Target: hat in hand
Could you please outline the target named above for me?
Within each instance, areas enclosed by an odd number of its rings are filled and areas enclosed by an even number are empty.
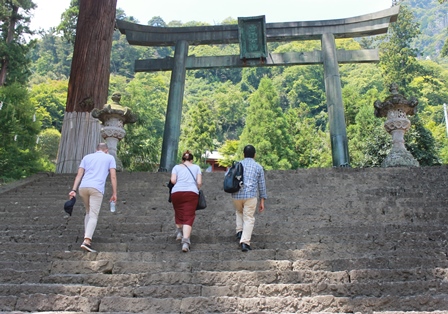
[[[71,199],[65,202],[64,207],[64,211],[70,215],[71,217],[73,209],[76,201],[76,197],[72,197]]]

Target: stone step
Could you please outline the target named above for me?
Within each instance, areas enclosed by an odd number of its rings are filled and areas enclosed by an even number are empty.
[[[3,283],[13,283],[17,284],[28,283],[35,283],[37,284],[41,282],[42,278],[47,277],[49,273],[49,269],[47,270],[45,269],[50,267],[46,264],[45,268],[32,270],[25,269],[23,270],[17,270],[14,268],[6,268],[0,269],[0,277]]]
[[[82,297],[101,298],[109,296],[141,298],[156,298],[160,299],[169,298],[180,299],[190,297],[230,297],[237,295],[241,298],[280,297],[294,297],[298,298],[323,296],[345,297],[381,297],[385,296],[406,297],[419,293],[443,294],[447,292],[447,283],[430,280],[421,282],[409,281],[405,282],[381,283],[374,282],[358,283],[293,283],[289,284],[277,283],[262,284],[253,283],[245,284],[238,282],[231,286],[226,286],[211,284],[204,285],[199,283],[193,284],[178,283],[174,284],[160,284],[131,287],[98,287],[86,285],[77,285],[43,284],[39,285],[33,284],[0,284],[0,297],[40,294],[49,295],[56,294],[67,297],[78,296]]]
[[[308,218],[309,224],[305,225],[296,223],[292,221],[278,223],[269,220],[275,217],[255,217],[254,235],[267,235],[283,237],[294,237],[323,236],[334,235],[336,238],[351,234],[359,235],[363,238],[380,239],[386,237],[385,233],[392,232],[396,235],[401,233],[399,229],[395,232],[386,230],[383,223],[372,223],[362,231],[363,225],[352,227],[348,222],[320,220],[315,222]],[[170,234],[174,232],[173,217],[167,215],[165,220],[154,221],[143,216],[140,222],[124,222],[114,218],[110,218],[100,214],[95,235],[110,234],[126,234],[133,233],[138,236],[160,233]],[[49,219],[41,218],[25,220],[21,219],[5,221],[0,226],[0,232],[6,235],[13,235],[22,236],[36,230],[36,234],[45,231],[45,223],[48,223],[47,230],[54,230],[57,235],[69,234],[83,228],[83,222],[81,218],[68,221],[64,219]],[[197,215],[193,228],[193,234],[198,234],[202,236],[209,234],[214,238],[216,233],[231,235],[235,233],[234,213],[228,215],[225,222],[221,219],[209,221]],[[428,222],[418,224],[415,231],[410,228],[402,231],[400,238],[406,238],[408,233],[412,237],[412,233],[421,233],[415,236],[423,238],[428,234],[428,239],[436,233],[441,237],[448,233],[444,226],[435,221],[434,223]],[[216,229],[208,229],[210,224],[219,224]]]
[[[267,200],[266,205],[266,212],[260,215],[256,215],[259,219],[282,216],[286,218],[287,213],[293,216],[284,221],[288,222],[293,218],[312,221],[322,221],[351,223],[369,221],[374,217],[376,223],[390,224],[396,222],[418,222],[422,223],[432,221],[436,222],[447,218],[446,209],[447,201],[441,201],[430,205],[426,202],[414,202],[414,207],[408,204],[403,205],[397,204],[382,204],[378,202],[363,206],[344,203],[340,206],[322,203],[318,206],[314,203],[307,204],[301,201],[296,205],[280,205],[276,208],[270,205]],[[25,224],[29,221],[46,218],[53,221],[67,217],[63,210],[63,205],[66,200],[62,200],[58,205],[49,206],[45,212],[40,205],[25,205],[21,207],[9,207],[8,211],[1,211],[0,216],[4,222],[17,221]],[[104,201],[100,215],[110,219],[138,217],[142,217],[158,219],[162,215],[170,216],[174,213],[170,204],[156,203],[156,206],[147,204],[134,207],[117,205],[117,212],[113,214],[109,212],[108,203]],[[230,201],[223,204],[215,204],[209,201],[207,209],[198,212],[196,215],[209,222],[219,221],[233,215],[234,211]],[[84,213],[82,202],[76,202],[72,218],[82,217]],[[46,202],[54,202],[53,199]],[[14,216],[9,215],[14,212]]]
[[[374,251],[366,247],[348,247],[342,244],[338,249],[333,245],[308,245],[301,243],[291,243],[279,245],[271,245],[264,243],[255,243],[252,246],[253,250],[249,253],[253,255],[266,254],[276,255],[276,257],[291,260],[296,258],[319,259],[323,260],[352,258],[353,259],[360,259],[369,257],[380,258],[387,258],[391,260],[401,257],[405,259],[415,260],[431,258],[435,258],[439,260],[445,258],[447,253],[444,247],[438,246],[431,248],[423,249],[393,247],[389,248],[377,247]],[[154,244],[130,243],[117,243],[94,243],[93,248],[100,252],[153,252],[157,254],[169,253],[174,257],[181,252],[181,245],[178,243],[158,243]],[[77,243],[73,242],[65,243],[54,243],[50,246],[46,243],[16,243],[10,247],[14,250],[20,252],[51,253],[57,251],[68,251],[79,252],[84,251],[80,248],[81,240]],[[216,244],[196,243],[192,242],[191,249],[192,254],[203,254],[213,256],[214,252],[221,258],[225,258],[226,255],[232,258],[236,258],[242,254],[237,243]]]
[[[418,257],[413,254],[405,256],[398,254],[395,256],[379,256],[375,257],[367,256],[358,257],[352,256],[345,258],[331,258],[333,257],[314,259],[309,257],[305,251],[301,250],[274,250],[264,249],[251,252],[246,254],[237,250],[227,251],[196,251],[191,254],[180,253],[180,250],[172,251],[152,251],[122,252],[112,251],[108,252],[88,253],[80,251],[54,252],[51,257],[51,261],[89,261],[130,262],[155,262],[166,263],[171,261],[178,262],[188,262],[197,264],[204,261],[211,262],[240,261],[238,262],[251,261],[264,261],[268,260],[279,261],[291,261],[295,270],[307,269],[316,270],[332,271],[360,269],[382,269],[386,268],[391,269],[400,269],[402,268],[395,266],[401,262],[411,268],[427,266],[427,268],[446,267],[447,263],[445,253],[434,254],[430,256]]]
[[[312,282],[338,283],[376,281],[384,282],[416,280],[430,280],[431,278],[446,279],[446,268],[441,267],[427,268],[418,268],[418,262],[408,269],[402,269],[396,268],[392,269],[370,268],[349,269],[335,271],[329,267],[325,269],[320,269],[314,265],[312,260],[291,261],[287,260],[253,260],[248,258],[241,260],[232,260],[196,261],[188,260],[172,261],[166,260],[158,262],[121,260],[115,261],[100,259],[90,261],[62,260],[53,262],[50,269],[51,275],[92,274],[98,273],[111,274],[128,274],[180,272],[216,272],[223,275],[227,284],[227,274],[239,271],[263,272],[276,271],[276,279],[282,283],[303,283],[307,277]],[[382,265],[386,267],[390,265]]]
[[[408,297],[401,298],[401,302],[397,302],[395,297],[362,298],[362,297],[354,299],[345,297],[323,296],[297,298],[295,297],[266,297],[242,298],[237,296],[231,297],[195,297],[176,299],[136,298],[106,297],[101,300],[100,311],[119,311],[128,312],[131,308],[133,312],[142,312],[150,308],[155,313],[172,313],[176,312],[189,313],[194,313],[203,312],[205,308],[207,312],[230,313],[255,313],[259,312],[266,313],[309,313],[318,311],[322,311],[334,313],[345,313],[366,312],[396,309],[405,309],[411,311],[415,309],[432,311],[438,308],[447,308],[448,302],[443,295],[428,296]]]
[[[27,270],[31,271],[36,270],[41,270],[50,269],[50,265],[51,264],[46,261],[38,262],[40,261],[13,261],[9,260],[11,261],[0,261],[0,269],[10,269],[19,271],[22,270]]]
[[[4,251],[0,252],[0,261],[16,261],[23,262],[21,261],[43,262],[50,262],[54,259],[54,255],[44,252],[45,253],[35,252],[16,252],[13,250],[7,250],[9,251]]]
[[[289,297],[249,298],[229,297],[192,297],[180,299],[170,298],[163,299],[153,298],[127,298],[116,296],[105,297],[100,300],[93,298],[75,296],[71,297],[56,295],[33,294],[19,297],[10,297],[10,307],[7,309],[7,302],[1,297],[0,302],[1,307],[9,311],[23,311],[27,312],[34,311],[57,311],[71,313],[99,312],[118,313],[141,313],[150,311],[152,313],[201,313],[205,310],[209,312],[226,313],[277,313],[281,312],[292,313],[309,313],[318,314],[339,313],[355,313],[363,312],[389,314],[408,314],[410,310],[414,314],[434,314],[434,309],[446,307],[446,300],[441,296],[433,296],[413,298],[409,297],[403,299],[402,307],[409,311],[393,311],[387,309],[400,307],[391,297],[373,298],[363,298],[355,299],[324,296],[299,298]],[[437,311],[438,314],[446,314],[448,311]],[[417,308],[423,309],[419,311],[413,311]]]
[[[121,285],[137,286],[167,284],[201,284],[206,285],[231,286],[237,283],[257,285],[271,283],[287,284],[300,283],[323,283],[328,284],[351,283],[364,284],[368,282],[377,282],[381,284],[390,282],[425,281],[434,280],[440,282],[447,282],[447,263],[443,267],[435,266],[419,269],[420,264],[408,265],[405,262],[402,269],[397,265],[388,269],[380,268],[388,265],[378,265],[375,269],[371,269],[371,264],[357,264],[358,268],[349,267],[339,270],[332,269],[330,265],[320,265],[320,261],[301,261],[292,263],[288,261],[231,261],[219,263],[208,262],[142,263],[131,263],[127,266],[119,262],[112,263],[106,260],[79,263],[54,263],[51,270],[51,274],[40,280],[46,283],[75,284],[87,284],[96,286]],[[353,261],[345,261],[348,266]]]
[[[316,202],[318,194],[314,193],[310,199],[296,198],[292,200],[290,195],[286,195],[284,200],[273,198],[266,201],[266,212],[262,215],[276,215],[288,212],[296,216],[305,215],[311,217],[322,215],[330,216],[334,219],[357,219],[376,216],[376,219],[387,222],[387,218],[402,219],[415,216],[417,218],[436,219],[437,215],[446,216],[444,209],[447,203],[445,199],[419,199],[402,198],[390,203],[390,199],[359,200],[359,196],[351,197],[344,197],[338,200],[327,196],[329,200]],[[66,197],[61,198],[36,199],[35,196],[33,202],[24,201],[12,203],[1,203],[0,208],[0,215],[6,219],[34,216],[47,216],[48,214],[63,213],[63,205],[67,199]],[[160,210],[172,213],[172,205],[166,201],[168,195],[159,201],[152,199],[150,204],[146,198],[139,200],[134,198],[134,201],[127,201],[125,205],[119,201],[117,208],[121,214],[138,215],[159,214]],[[221,201],[208,199],[208,208],[197,213],[206,217],[218,215],[225,216],[234,212],[230,196]],[[80,198],[75,205],[75,214],[84,212],[82,202]],[[102,211],[108,211],[107,196],[102,205]],[[7,213],[17,213],[17,216],[11,217]],[[438,195],[443,195],[444,191],[440,191]]]
[[[262,238],[254,236],[252,255],[259,255],[265,252],[274,252],[278,255],[287,256],[287,259],[306,258],[333,259],[337,258],[386,257],[390,258],[399,256],[421,258],[446,258],[447,253],[445,247],[446,241],[402,241],[376,242],[360,240],[356,242],[348,241],[339,243],[329,241],[313,242],[264,242]],[[181,251],[179,241],[175,241],[172,237],[161,236],[161,237],[121,239],[117,237],[113,239],[97,237],[93,245],[94,249],[100,252],[153,252],[157,254],[164,252],[171,252],[175,254]],[[81,251],[82,236],[80,232],[78,236],[68,237],[70,236],[50,237],[45,241],[32,241],[27,237],[25,242],[15,241],[5,241],[1,243],[7,244],[10,250],[17,252],[51,253],[57,251]],[[238,244],[232,236],[225,238],[221,241],[199,241],[198,237],[192,236],[191,250],[196,254],[211,254],[215,252],[222,254],[229,254],[232,258],[241,254]],[[0,253],[0,261],[4,260]],[[5,255],[7,259],[11,255]]]
[[[308,223],[303,222],[296,222],[292,219],[283,221],[274,220],[263,217],[256,217],[254,234],[260,235],[305,237],[309,235],[318,236],[337,235],[343,237],[352,235],[356,237],[369,238],[373,240],[378,239],[400,237],[398,238],[424,239],[427,234],[427,239],[444,237],[448,232],[448,227],[444,224],[437,223],[411,224],[402,224],[372,223],[367,225],[361,224],[344,224],[325,221],[311,222],[307,219]],[[127,233],[133,230],[149,233],[143,226],[147,226],[155,233],[159,232],[174,233],[173,217],[165,214],[162,220],[159,216],[158,221],[144,216],[130,218],[121,216],[112,216],[108,211],[105,215],[100,215],[96,234],[116,232]],[[54,231],[60,234],[67,232],[72,232],[83,228],[83,217],[58,218],[54,224],[43,224],[41,218],[31,219],[26,223],[19,224],[13,219],[6,223],[2,221],[0,225],[0,233],[5,235],[16,234],[24,234],[28,235],[48,231]],[[221,234],[231,234],[235,232],[234,216],[227,216],[216,228],[208,229],[207,223],[202,216],[197,215],[193,232],[200,235],[209,234],[213,236]],[[284,226],[287,226],[280,233],[278,229]]]
[[[0,297],[0,311],[14,311],[14,313],[22,313],[16,311],[31,312],[48,312],[71,313],[77,313],[75,312],[85,313],[98,312],[99,310],[100,299],[94,297],[84,296],[69,296],[58,294],[50,294],[34,293],[36,294],[14,296]]]
[[[253,242],[276,243],[298,242],[305,243],[361,243],[383,245],[396,244],[411,245],[417,242],[422,242],[428,245],[435,244],[439,241],[448,240],[448,233],[443,230],[445,226],[441,226],[441,230],[421,231],[394,232],[384,233],[379,226],[376,233],[373,229],[369,232],[355,231],[351,233],[347,230],[321,226],[312,230],[301,230],[289,229],[283,233],[276,232],[276,228],[267,228],[263,226],[256,226],[252,238]],[[108,225],[103,228],[99,227],[95,233],[95,242],[125,242],[132,241],[137,242],[141,241],[146,242],[171,242],[174,238],[174,229],[171,224],[126,224]],[[58,227],[47,229],[37,226],[35,230],[30,225],[20,228],[0,230],[0,242],[28,242],[49,241],[49,237],[55,238],[60,243],[67,237],[72,238],[83,232],[83,227],[79,225],[68,228]],[[229,226],[223,230],[204,230],[200,228],[193,229],[192,237],[196,242],[217,243],[235,242],[235,231]]]
[[[440,222],[448,219],[448,214],[444,212],[429,212],[422,214],[414,212],[405,213],[404,211],[389,215],[381,215],[380,219],[376,218],[372,221],[374,214],[364,215],[359,214],[340,218],[328,212],[318,211],[307,215],[300,212],[287,211],[281,212],[266,212],[261,215],[256,215],[256,228],[263,226],[273,228],[280,226],[287,232],[292,229],[302,228],[307,232],[317,227],[326,226],[344,227],[357,228],[376,228],[391,225],[406,225],[427,226],[432,225],[441,226]],[[82,226],[84,214],[80,209],[76,209],[71,218],[63,212],[62,207],[57,209],[57,214],[46,215],[30,213],[22,216],[8,215],[1,218],[0,230],[7,230],[18,229],[22,226],[26,229],[44,225],[43,220],[51,228],[66,228]],[[107,208],[100,212],[99,225],[109,225],[116,228],[122,224],[124,229],[129,223],[154,224],[163,224],[164,227],[173,228],[173,212],[171,208],[151,210],[145,215],[140,214],[135,216],[119,209],[118,214],[112,214]],[[215,213],[206,209],[198,212],[196,216],[195,225],[203,226],[209,224],[215,224],[221,228],[227,226],[234,229],[234,209],[229,209],[222,213]],[[344,211],[344,215],[349,212]],[[286,217],[281,219],[278,217]]]
[[[401,257],[403,256],[393,257],[340,259],[316,260],[303,258],[294,260],[277,258],[271,258],[266,251],[262,256],[250,257],[242,256],[240,251],[234,255],[240,255],[234,258],[222,258],[221,255],[216,254],[206,261],[198,261],[196,258],[192,259],[179,251],[177,259],[170,259],[174,254],[166,254],[152,258],[156,261],[140,261],[118,260],[116,257],[114,261],[106,259],[82,260],[66,259],[53,261],[51,265],[51,274],[64,274],[100,272],[103,273],[136,273],[158,271],[198,271],[202,270],[213,271],[230,271],[249,270],[253,271],[274,270],[296,270],[345,271],[364,269],[402,269],[406,267],[413,269],[421,265],[425,265],[425,269],[436,268],[444,268],[448,267],[448,261],[437,261],[433,258],[416,258],[411,256]],[[226,254],[233,256],[232,251]],[[200,256],[205,256],[208,254],[197,254]],[[91,256],[97,253],[90,253]],[[161,259],[166,256],[166,260]],[[275,255],[273,251],[271,255]]]

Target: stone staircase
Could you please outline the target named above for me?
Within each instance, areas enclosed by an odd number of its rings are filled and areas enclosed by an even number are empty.
[[[165,185],[169,178],[167,173],[118,173],[119,197],[116,213],[111,213],[105,201],[92,244],[99,253],[86,253],[80,249],[83,235],[83,218],[82,201],[78,199],[72,217],[65,214],[63,207],[75,175],[40,174],[26,180],[0,188],[0,313],[51,312],[79,313],[84,312],[138,313],[448,313],[448,200],[446,196],[448,184],[448,167],[369,169],[312,169],[292,171],[270,171],[266,173],[268,196],[265,213],[257,214],[252,243],[253,251],[241,253],[235,240],[235,218],[230,196],[222,190],[223,173],[204,173],[204,189],[208,203],[207,209],[198,212],[193,230],[191,252],[182,254],[179,242],[175,241],[172,205],[167,202],[168,190]],[[105,200],[111,196],[108,185]]]

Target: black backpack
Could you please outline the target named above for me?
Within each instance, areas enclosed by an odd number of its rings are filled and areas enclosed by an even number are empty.
[[[228,193],[233,193],[238,192],[243,185],[244,181],[243,180],[243,165],[239,162],[233,162],[232,166],[230,168],[226,174],[224,180],[224,191]]]

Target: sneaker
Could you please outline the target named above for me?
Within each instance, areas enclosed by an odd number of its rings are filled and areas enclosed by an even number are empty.
[[[91,245],[88,244],[84,242],[83,244],[82,242],[81,248],[82,248],[87,251],[90,252],[98,252],[92,248]]]
[[[190,250],[190,239],[188,238],[183,238],[181,242],[182,244],[182,251],[185,252],[189,252]]]
[[[176,232],[176,240],[178,241],[182,240],[183,236],[183,234],[181,230],[177,229]]]

